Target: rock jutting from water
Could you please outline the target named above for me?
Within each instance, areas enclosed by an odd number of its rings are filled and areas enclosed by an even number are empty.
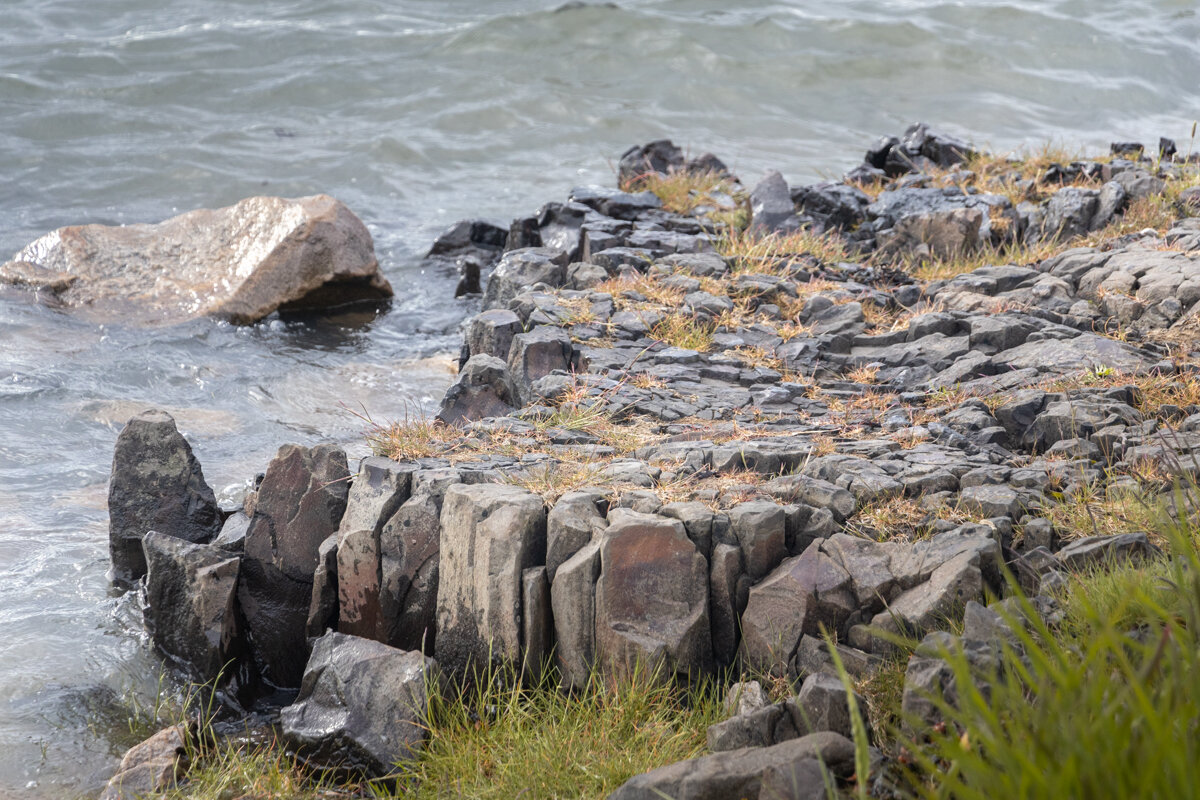
[[[334,448],[283,447],[242,514],[228,517],[229,543],[144,541],[154,565],[167,554],[187,591],[152,591],[149,619],[189,619],[183,630],[236,631],[230,657],[260,670],[269,685],[324,697],[376,659],[465,680],[481,668],[552,670],[565,689],[648,665],[661,680],[686,683],[731,669],[785,677],[801,688],[776,704],[736,702],[737,713],[708,732],[713,755],[634,778],[613,796],[708,796],[724,786],[751,796],[789,785],[824,792],[817,755],[840,777],[851,767],[849,698],[839,688],[825,634],[848,672],[865,677],[894,655],[893,636],[944,637],[946,621],[969,617],[962,641],[991,643],[1000,633],[982,603],[1007,594],[1006,568],[1049,618],[1057,611],[1044,593],[1071,571],[1159,553],[1144,531],[1085,537],[1063,514],[1063,505],[1100,492],[1144,487],[1143,474],[1179,474],[1200,452],[1194,345],[1200,307],[1200,225],[1182,191],[1167,197],[1168,185],[1191,179],[1191,165],[1119,157],[1051,165],[1030,176],[1018,162],[989,161],[957,140],[916,125],[903,136],[881,141],[845,182],[792,187],[776,172],[748,194],[727,171],[687,163],[664,141],[631,150],[622,190],[586,186],[512,225],[502,245],[496,226],[462,222],[434,246],[434,258],[469,257],[487,280],[481,313],[466,323],[460,375],[438,416],[411,444],[350,467]],[[375,774],[421,742],[394,730],[386,740],[353,710],[378,703],[369,680],[346,703],[310,712],[339,725],[284,725],[317,760],[346,759]],[[910,660],[911,706],[922,714],[918,688],[946,690],[945,668],[931,645]],[[696,180],[689,208],[669,208],[642,188],[649,176]],[[216,655],[155,637],[161,649],[195,671]],[[162,503],[186,506],[187,480],[162,488]],[[1132,225],[1155,201],[1163,208],[1157,228]],[[136,464],[114,462],[114,486],[129,480]],[[234,602],[236,627],[211,611]]]
[[[277,311],[308,311],[363,301],[379,301],[393,296],[390,285],[380,272],[369,230],[344,204],[324,194],[302,198],[252,197],[224,209],[191,211],[156,224],[71,226],[55,230],[26,246],[0,267],[0,283],[29,289],[42,298],[98,321],[152,325],[171,324],[206,315],[239,324],[251,324]]]

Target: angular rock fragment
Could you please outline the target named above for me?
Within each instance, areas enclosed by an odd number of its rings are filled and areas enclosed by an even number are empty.
[[[570,371],[573,355],[572,343],[569,334],[561,328],[549,325],[541,325],[528,332],[515,335],[509,356],[508,367],[521,404],[533,401],[532,384],[556,370]]]
[[[565,270],[569,260],[565,251],[540,247],[533,248],[524,247],[506,252],[490,276],[484,294],[483,306],[485,310],[506,308],[511,300],[523,290],[540,283],[553,288],[562,285],[565,279]]]
[[[239,626],[236,603],[240,558],[218,548],[191,543],[150,530],[142,540],[147,563],[145,620],[156,647],[200,682],[215,681],[223,672],[227,678],[233,670],[226,670],[232,660],[240,655]]]
[[[377,642],[333,632],[318,639],[306,666],[300,692],[295,702],[281,711],[283,735],[298,748],[305,759],[317,766],[354,770],[373,777],[391,773],[396,762],[414,757],[422,747],[428,731],[427,719],[429,696],[437,684],[437,664],[420,653],[402,651]]]
[[[185,725],[174,725],[158,732],[146,740],[129,749],[123,757],[116,773],[108,782],[98,800],[135,800],[172,787],[185,772],[189,762],[187,754],[188,731]]]
[[[757,669],[786,668],[803,634],[820,636],[823,628],[836,632],[858,605],[851,588],[851,579],[844,569],[814,544],[801,555],[786,560],[760,583],[751,588],[748,603],[742,617],[742,639],[740,652],[747,665]]]
[[[822,776],[818,761],[835,776],[848,776],[853,770],[854,747],[852,742],[837,733],[821,732],[768,747],[731,750],[672,764],[632,778],[610,795],[608,800],[661,800],[666,797],[676,800],[715,800],[719,798],[749,798],[764,797],[759,793],[768,770],[787,770],[792,775],[804,777],[806,788],[811,791],[813,782]],[[775,776],[771,780],[786,784],[785,776]],[[823,777],[819,789],[824,792]]]
[[[339,598],[338,583],[338,534],[333,534],[326,538],[318,548],[318,564],[313,576],[313,585],[309,609],[305,626],[305,637],[311,641],[323,635],[329,630],[336,630],[338,626]]]
[[[751,229],[763,235],[792,232],[798,230],[800,226],[786,181],[777,170],[768,173],[751,192]]]
[[[669,140],[657,140],[641,146],[634,146],[622,154],[618,166],[618,181],[621,186],[633,185],[639,178],[651,173],[667,174],[684,169],[685,161],[682,150],[676,146]]]
[[[506,362],[487,354],[473,355],[466,363],[455,382],[444,396],[437,418],[449,424],[459,424],[488,417],[506,415],[522,404]]]
[[[595,588],[600,572],[600,546],[597,541],[585,545],[559,567],[550,588],[551,603],[556,642],[555,653],[564,686],[581,689],[586,686],[595,664]]]
[[[1110,535],[1097,535],[1077,539],[1069,543],[1055,554],[1058,560],[1069,569],[1077,570],[1093,565],[1114,564],[1129,561],[1139,561],[1161,554],[1160,550],[1150,542],[1144,532]]]
[[[146,567],[141,538],[150,530],[195,543],[207,542],[219,533],[222,521],[213,490],[205,482],[202,470],[186,440],[177,430],[174,419],[166,412],[150,410],[132,418],[118,437],[114,453],[108,496],[110,550],[114,583],[127,587],[145,574]]]
[[[321,543],[336,533],[346,504],[350,477],[344,451],[327,444],[309,448],[285,444],[270,464],[262,483],[247,536],[239,583],[238,600],[245,616],[252,649],[266,679],[278,687],[294,687],[300,684],[307,655],[306,626]]]

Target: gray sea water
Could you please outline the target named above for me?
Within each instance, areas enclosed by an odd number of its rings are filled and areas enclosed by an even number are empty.
[[[47,230],[66,224],[155,221],[191,208],[222,206],[254,194],[302,195],[325,191],[343,200],[367,222],[398,298],[386,314],[234,328],[205,320],[162,331],[95,326],[13,296],[0,296],[0,798],[94,796],[134,736],[126,718],[152,707],[160,666],[145,644],[136,605],[107,591],[106,484],[114,439],[126,418],[152,404],[174,412],[216,488],[238,484],[259,471],[282,442],[343,441],[360,453],[362,423],[348,408],[383,419],[431,408],[451,378],[448,359],[465,306],[454,301],[450,277],[421,270],[418,260],[441,227],[468,215],[506,221],[582,183],[612,184],[615,159],[631,144],[668,136],[695,154],[714,151],[748,182],[777,167],[793,182],[837,175],[854,165],[872,139],[923,119],[981,145],[1002,151],[1049,141],[1100,150],[1111,140],[1177,138],[1186,150],[1192,121],[1200,116],[1200,18],[1195,0],[864,0],[725,3],[712,0],[629,0],[555,10],[563,0],[203,0],[3,0],[0,28],[0,260]]]

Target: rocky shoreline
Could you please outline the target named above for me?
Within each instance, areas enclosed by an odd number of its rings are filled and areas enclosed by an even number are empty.
[[[1096,160],[994,158],[921,125],[877,143],[843,182],[791,187],[775,172],[747,191],[714,155],[689,161],[668,141],[630,149],[619,162],[619,189],[582,186],[504,229],[476,219],[457,224],[433,245],[429,258],[460,270],[460,294],[482,293],[483,310],[466,324],[459,376],[434,419],[372,428],[375,455],[352,470],[339,448],[283,446],[241,508],[220,508],[171,418],[153,411],[133,419],[119,437],[110,492],[114,574],[129,584],[145,579],[147,623],[157,647],[198,681],[221,681],[231,705],[283,705],[281,731],[311,762],[378,775],[420,747],[430,688],[496,666],[527,677],[551,668],[564,689],[581,689],[594,674],[619,679],[648,666],[661,681],[773,675],[799,688],[794,697],[770,703],[756,683],[737,684],[729,720],[709,729],[710,755],[634,777],[612,797],[706,797],[719,790],[755,796],[825,796],[820,760],[841,779],[855,772],[851,707],[824,635],[851,676],[864,677],[896,654],[895,635],[927,641],[908,661],[904,710],[934,723],[950,669],[937,655],[951,621],[981,659],[1007,623],[989,604],[1011,593],[1006,571],[1050,620],[1069,572],[1116,559],[1153,558],[1158,544],[1119,498],[1136,493],[1169,499],[1172,478],[1196,473],[1200,418],[1195,336],[1200,305],[1200,187],[1195,166],[1164,139],[1156,159],[1129,142]],[[151,788],[116,778],[108,796]]]

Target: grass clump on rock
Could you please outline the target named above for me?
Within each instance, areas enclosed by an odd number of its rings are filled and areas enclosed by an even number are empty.
[[[1200,558],[1191,526],[1174,526],[1165,533],[1171,544],[1171,559],[1088,572],[1073,578],[1063,596],[1065,619],[1055,627],[1041,621],[1027,600],[1020,604],[1031,623],[1011,625],[1014,637],[992,645],[995,657],[989,669],[957,647],[943,652],[956,688],[957,702],[935,699],[942,723],[919,727],[904,751],[915,796],[934,798],[1061,797],[1195,797],[1194,769],[1200,754]]]
[[[314,800],[336,797],[487,798],[526,798],[603,797],[636,774],[703,753],[706,728],[722,717],[719,689],[709,682],[688,689],[660,680],[649,671],[639,671],[624,681],[593,676],[584,690],[572,694],[560,690],[553,672],[526,684],[498,671],[484,677],[472,692],[449,689],[433,696],[428,720],[429,738],[423,753],[412,761],[400,763],[389,780],[369,782],[337,781],[309,770],[275,738],[251,743],[228,739],[195,754],[186,782],[157,796],[174,800],[265,799]]]

